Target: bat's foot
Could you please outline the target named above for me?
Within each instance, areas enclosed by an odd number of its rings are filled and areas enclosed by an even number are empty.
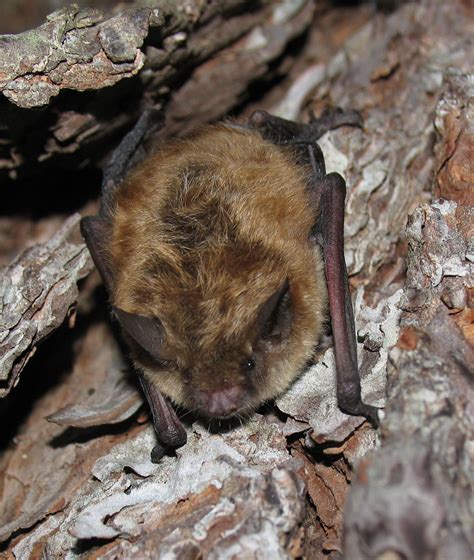
[[[265,111],[261,110],[256,111],[250,116],[249,126],[259,132],[263,138],[281,146],[291,146],[295,148],[298,154],[298,162],[302,164],[310,164],[313,169],[313,180],[319,181],[325,178],[326,172],[324,157],[317,140],[328,131],[345,125],[362,127],[363,122],[360,114],[353,110],[345,111],[339,108],[329,108],[324,111],[320,118],[316,118],[312,113],[310,122],[305,124],[291,121],[271,115]]]
[[[315,142],[324,134],[328,131],[344,125],[362,127],[363,123],[362,117],[357,111],[351,110],[346,111],[339,108],[329,108],[324,111],[320,117],[315,117],[313,113],[310,116],[310,122],[306,124],[293,122],[282,118],[271,115],[265,111],[261,110],[256,111],[250,116],[249,123],[251,127],[258,130],[264,138],[278,144],[282,145],[290,143],[302,143]]]
[[[338,128],[341,126],[353,126],[363,128],[363,120],[361,114],[354,110],[344,110],[338,107],[333,108],[327,108],[320,117],[316,117],[311,111],[310,116],[310,123],[306,125],[302,125],[307,129],[307,134],[311,134],[317,139],[328,131]]]

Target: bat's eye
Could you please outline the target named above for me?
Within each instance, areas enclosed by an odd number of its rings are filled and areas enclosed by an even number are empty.
[[[243,364],[243,366],[246,371],[250,371],[254,369],[255,367],[255,361],[252,359],[246,359]]]

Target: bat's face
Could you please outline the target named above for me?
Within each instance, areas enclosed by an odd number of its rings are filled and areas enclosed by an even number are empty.
[[[225,290],[227,297],[199,298],[183,305],[185,298],[172,300],[165,308],[161,305],[161,318],[125,313],[119,308],[114,309],[129,337],[135,363],[159,389],[176,403],[209,418],[224,418],[248,413],[285,390],[303,368],[316,344],[321,327],[325,294],[315,279],[314,261],[308,282],[299,283],[297,278],[279,280],[270,289],[255,285],[239,296],[229,299],[229,290]],[[264,281],[273,281],[274,277],[270,273]],[[268,261],[260,266],[264,272]]]

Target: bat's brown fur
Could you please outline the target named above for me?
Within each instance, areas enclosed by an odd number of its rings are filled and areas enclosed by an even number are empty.
[[[257,132],[223,124],[207,127],[190,139],[175,141],[145,162],[125,180],[118,190],[109,237],[107,259],[114,278],[112,304],[126,311],[159,318],[167,335],[162,364],[155,363],[135,347],[135,364],[174,402],[190,408],[202,409],[202,394],[235,385],[244,391],[240,411],[251,408],[283,392],[295,378],[311,356],[321,331],[326,309],[326,291],[322,260],[310,235],[316,213],[308,188],[305,168],[297,164],[290,152],[262,139]],[[289,282],[289,308],[291,327],[287,337],[279,341],[258,340],[257,315],[264,302],[286,282]],[[253,355],[256,368],[247,372],[242,364]]]

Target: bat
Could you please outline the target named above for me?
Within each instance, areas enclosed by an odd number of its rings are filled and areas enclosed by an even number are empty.
[[[156,112],[146,112],[118,147],[105,174],[99,214],[81,219],[81,231],[108,292],[113,314],[120,323],[153,418],[158,443],[151,455],[157,462],[169,448],[184,446],[187,434],[172,405],[182,406],[206,418],[226,418],[246,414],[284,392],[304,369],[320,339],[329,308],[336,355],[338,406],[346,413],[365,416],[376,425],[377,409],[362,402],[353,315],[343,249],[345,182],[339,173],[326,174],[324,157],[316,140],[328,130],[344,125],[361,125],[358,113],[330,110],[308,124],[294,123],[257,110],[245,125],[226,122],[204,126],[190,138],[172,140],[128,171],[132,161],[139,159],[142,141],[149,128],[157,125]]]

